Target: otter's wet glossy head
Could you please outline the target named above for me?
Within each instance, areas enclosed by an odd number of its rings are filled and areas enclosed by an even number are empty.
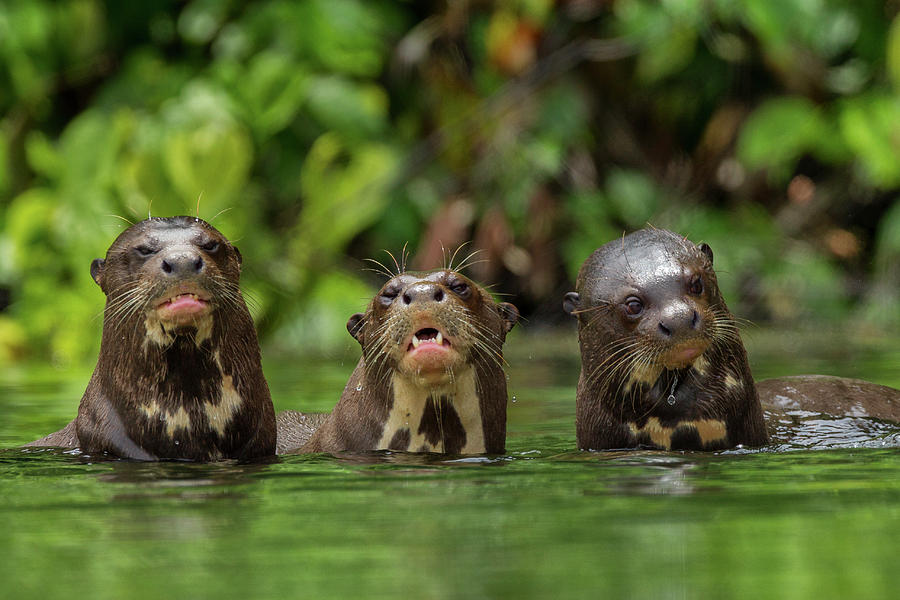
[[[582,267],[577,283],[577,291],[566,295],[564,309],[578,318],[582,344],[593,345],[616,339],[623,353],[639,357],[635,362],[643,368],[663,367],[669,369],[680,369],[693,364],[711,346],[716,334],[717,320],[728,313],[718,291],[711,249],[706,244],[696,245],[669,231],[645,229],[608,243],[595,251]],[[613,353],[620,348],[608,348]]]
[[[116,325],[123,325],[137,319],[146,323],[152,334],[165,336],[187,330],[208,329],[217,306],[230,302],[242,302],[238,285],[241,260],[240,252],[217,230],[200,219],[182,216],[169,218],[152,218],[138,223],[121,233],[108,250],[106,258],[94,260],[91,265],[91,275],[107,296],[106,319]]]
[[[360,342],[368,366],[376,371],[395,370],[425,385],[440,385],[451,380],[455,371],[478,360],[497,362],[502,360],[501,349],[503,341],[518,319],[518,310],[509,303],[495,303],[488,293],[461,274],[448,270],[442,270],[423,275],[403,274],[391,278],[372,300],[366,313],[353,315],[347,325],[349,332]]]

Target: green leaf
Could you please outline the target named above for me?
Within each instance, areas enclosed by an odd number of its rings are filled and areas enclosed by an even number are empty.
[[[25,141],[25,147],[27,160],[30,167],[37,173],[52,180],[60,177],[65,168],[65,163],[60,154],[44,133],[40,131],[31,131]]]
[[[656,187],[647,175],[639,172],[620,169],[615,169],[609,175],[606,182],[606,197],[616,213],[629,227],[638,228],[646,224],[652,217],[656,211],[659,204],[660,194]]]
[[[887,72],[891,82],[896,89],[900,89],[900,16],[894,18],[889,30],[886,48],[886,60]]]
[[[255,56],[240,77],[240,81],[233,82],[233,88],[245,104],[247,119],[257,133],[263,136],[269,136],[281,130],[291,122],[306,97],[309,86],[309,76],[302,65],[279,53],[273,52],[264,52]]]
[[[295,264],[303,269],[315,255],[327,256],[343,249],[352,237],[376,221],[387,206],[389,198],[386,192],[396,164],[394,152],[386,146],[374,143],[348,144],[335,133],[326,133],[315,141],[301,169],[301,185],[304,196],[303,210],[294,236],[293,253]]]
[[[308,33],[305,39],[305,50],[320,61],[328,70],[364,77],[374,77],[381,71],[385,51],[386,17],[391,14],[381,5],[377,11],[371,2],[356,0],[306,0],[301,6],[301,14]]]
[[[658,42],[645,46],[638,59],[637,73],[640,80],[646,83],[657,81],[681,70],[689,64],[694,57],[696,48],[697,32],[692,26],[675,25]]]
[[[359,83],[340,76],[316,76],[309,82],[308,108],[311,113],[323,127],[340,132],[343,136],[356,138],[367,137],[380,132],[385,128],[388,108],[387,94],[379,85],[372,83]]]
[[[822,116],[818,108],[805,98],[797,97],[779,97],[765,103],[754,111],[744,125],[738,141],[737,156],[750,169],[768,169],[774,178],[784,181],[792,172],[796,162],[803,154],[815,148],[825,127]]]
[[[900,100],[894,96],[873,94],[868,96],[849,99],[843,104],[840,116],[840,131],[847,144],[856,155],[866,174],[875,185],[884,188],[889,188],[900,185],[900,163],[897,159],[900,154]]]
[[[209,205],[213,208],[224,208],[226,204],[236,199],[240,191],[246,183],[253,155],[252,145],[246,133],[237,126],[223,127],[214,123],[193,130],[173,132],[166,141],[165,147],[164,164],[177,192],[188,205],[202,196],[205,205]]]

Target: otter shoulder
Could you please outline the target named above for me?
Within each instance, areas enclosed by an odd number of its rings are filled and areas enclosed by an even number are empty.
[[[777,412],[785,412],[799,410],[837,416],[864,417],[900,422],[900,390],[858,379],[819,375],[802,375],[776,378],[761,381],[756,384],[761,403],[766,410]]]

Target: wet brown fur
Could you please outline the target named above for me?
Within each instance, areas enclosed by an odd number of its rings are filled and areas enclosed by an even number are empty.
[[[759,381],[756,384],[762,406],[769,413],[780,415],[791,411],[800,410],[824,415],[869,418],[900,423],[900,390],[858,379],[819,375],[797,375]]]
[[[421,397],[413,400],[421,411],[421,419],[393,432],[385,448],[406,451],[438,451],[457,454],[483,432],[483,445],[475,452],[502,453],[505,446],[507,394],[501,346],[518,317],[518,311],[509,303],[496,304],[486,291],[455,271],[445,269],[421,276],[404,273],[392,277],[371,301],[365,314],[354,315],[348,323],[348,330],[362,345],[362,355],[332,413],[317,427],[319,416],[287,411],[279,415],[279,452],[315,452],[366,451],[379,449],[395,401],[395,386],[407,381],[398,368],[407,347],[405,341],[424,318],[454,340],[454,347],[464,355],[465,362],[449,375],[451,391],[456,378],[473,377],[481,423],[481,432],[466,431],[462,425],[466,408],[453,403],[462,401],[423,385]],[[402,299],[413,290],[439,296],[441,300],[416,301],[407,307]],[[427,441],[423,446],[410,446],[416,435]],[[315,432],[306,439],[311,428]]]
[[[126,229],[109,248],[105,260],[95,260],[90,271],[107,296],[100,353],[96,367],[82,399],[76,419],[61,430],[27,445],[77,447],[87,453],[106,453],[120,457],[147,460],[168,459],[213,460],[223,458],[250,459],[274,454],[276,438],[274,410],[262,371],[256,331],[239,289],[241,257],[237,249],[220,233],[204,221],[192,217],[151,218]],[[197,285],[208,294],[212,320],[165,329],[167,324],[152,320],[155,300],[167,290],[183,283]],[[191,276],[166,276],[160,266],[174,243],[179,248],[180,256],[203,262]]]
[[[738,445],[761,446],[767,441],[762,411],[736,324],[719,291],[708,245],[697,246],[672,232],[647,228],[602,246],[585,261],[579,272],[575,292],[568,294],[563,307],[577,318],[582,367],[577,389],[576,431],[579,448],[595,450],[644,446],[671,449],[722,449]],[[680,344],[706,347],[692,363],[676,364],[670,361]],[[640,298],[643,312],[630,316],[626,309],[629,298]],[[696,294],[690,290],[694,281],[701,281],[702,293]],[[675,403],[671,406],[666,400],[674,388]],[[673,326],[665,317],[677,313]]]

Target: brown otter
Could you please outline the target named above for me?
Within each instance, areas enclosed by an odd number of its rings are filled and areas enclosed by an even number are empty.
[[[756,383],[761,405],[764,410],[771,441],[776,447],[797,448],[824,448],[870,446],[896,446],[899,439],[896,424],[900,423],[900,390],[858,379],[819,375],[800,375],[763,380]]]
[[[502,344],[519,317],[517,309],[510,303],[496,303],[485,290],[454,270],[441,270],[421,276],[405,273],[392,277],[371,301],[365,314],[354,314],[346,326],[362,347],[362,356],[331,415],[305,415],[290,410],[278,415],[278,452],[319,452],[389,450],[459,454],[503,452],[505,445],[507,389],[502,364]]]
[[[213,460],[225,458],[247,459],[274,455],[276,436],[274,410],[261,367],[259,350],[254,326],[239,289],[241,254],[222,234],[201,219],[184,217],[152,218],[133,225],[118,236],[103,259],[93,260],[90,274],[107,296],[99,360],[81,401],[76,419],[63,429],[27,445],[77,447],[83,451],[144,460],[170,459]]]
[[[577,443],[580,449],[613,449],[643,445],[666,449],[723,449],[738,445],[759,446],[768,442],[763,415],[738,329],[719,291],[710,247],[704,243],[698,246],[667,230],[645,229],[608,243],[594,252],[580,268],[575,291],[565,295],[564,310],[577,317],[582,366],[577,389],[576,418]]]

